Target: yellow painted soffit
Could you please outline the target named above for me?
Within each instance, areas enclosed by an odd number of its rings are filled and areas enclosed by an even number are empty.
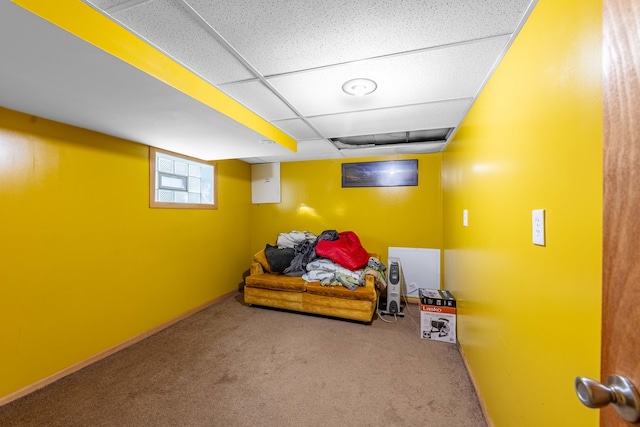
[[[285,133],[165,55],[158,50],[80,0],[11,0],[17,5],[25,9],[152,76],[264,136],[293,151],[297,151],[297,142]]]

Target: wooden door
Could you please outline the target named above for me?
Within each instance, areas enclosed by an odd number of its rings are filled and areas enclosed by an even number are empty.
[[[611,374],[619,374],[628,378],[636,387],[640,389],[640,0],[603,0],[604,142],[603,293],[602,352],[601,383]],[[631,425],[623,421],[610,405],[601,410],[600,425],[606,427]]]

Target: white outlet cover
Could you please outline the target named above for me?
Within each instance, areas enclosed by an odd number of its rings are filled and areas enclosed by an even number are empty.
[[[545,210],[543,209],[532,210],[532,238],[533,244],[541,246],[545,246]]]
[[[468,226],[468,211],[469,210],[465,209],[463,211],[463,226],[466,227]]]

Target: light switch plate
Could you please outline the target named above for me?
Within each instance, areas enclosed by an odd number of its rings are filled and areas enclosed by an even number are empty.
[[[533,244],[541,246],[545,246],[545,210],[543,209],[532,210],[532,238]]]
[[[463,226],[466,227],[468,226],[468,211],[469,210],[465,209],[463,211]]]

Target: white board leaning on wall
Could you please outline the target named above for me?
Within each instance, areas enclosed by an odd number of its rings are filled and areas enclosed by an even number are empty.
[[[419,298],[418,289],[440,289],[440,249],[422,248],[394,247],[388,247],[388,257],[395,257],[400,259],[401,266],[404,280],[402,291],[403,296]]]

